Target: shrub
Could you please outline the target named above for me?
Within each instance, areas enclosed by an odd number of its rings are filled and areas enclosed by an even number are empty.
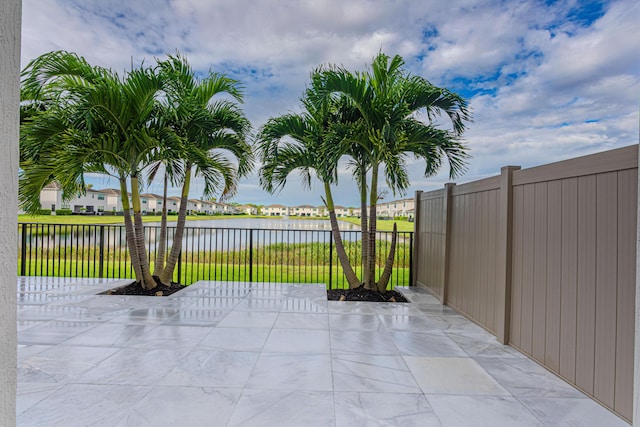
[[[55,211],[56,215],[63,215],[61,216],[68,215],[72,215],[72,213],[73,213],[71,209],[58,209]]]

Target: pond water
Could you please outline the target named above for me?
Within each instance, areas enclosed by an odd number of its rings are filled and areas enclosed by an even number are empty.
[[[212,220],[197,220],[187,221],[183,241],[184,250],[199,251],[230,250],[284,243],[311,243],[315,242],[328,243],[332,240],[329,220],[312,220],[281,218],[250,218],[237,217]],[[97,225],[71,226],[44,226],[38,230],[38,225],[28,229],[25,243],[31,248],[40,248],[50,250],[60,247],[86,248],[104,246],[111,250],[126,247],[126,242],[124,226],[120,225],[101,226]],[[149,222],[144,224],[148,251],[154,250],[159,239],[160,222]],[[343,241],[355,241],[360,239],[359,225],[339,221]],[[168,246],[172,243],[176,222],[168,222]]]
[[[198,227],[209,228],[230,228],[253,229],[301,230],[331,230],[330,220],[316,220],[292,219],[284,217],[262,218],[233,217],[210,220],[193,220],[187,221],[186,226],[192,228]],[[344,231],[351,230],[360,230],[359,225],[343,221],[338,221],[340,229]],[[159,226],[160,222],[149,222],[144,225],[155,225]],[[168,227],[175,226],[175,222],[170,222]]]

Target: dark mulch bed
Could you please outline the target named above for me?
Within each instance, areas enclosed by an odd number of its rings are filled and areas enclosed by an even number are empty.
[[[402,294],[393,290],[382,293],[366,289],[362,286],[352,289],[336,289],[328,290],[327,293],[328,300],[337,301],[357,301],[380,302],[408,302]]]
[[[187,286],[172,282],[170,286],[168,286],[158,283],[154,289],[150,290],[143,289],[140,282],[135,282],[122,287],[110,289],[104,292],[100,293],[100,295],[130,295],[153,296],[168,296],[187,287]]]

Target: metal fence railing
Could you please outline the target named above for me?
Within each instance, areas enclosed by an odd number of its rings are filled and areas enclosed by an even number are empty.
[[[174,275],[174,281],[188,285],[200,280],[317,283],[325,283],[329,289],[349,287],[337,257],[331,230],[308,230],[186,227],[182,244],[182,251]],[[22,276],[46,276],[100,278],[134,278],[126,243],[125,229],[123,225],[77,225],[21,223],[19,227],[18,251],[18,274]],[[413,232],[399,232],[393,273],[389,286],[412,284]],[[353,269],[362,277],[360,231],[342,231],[341,235]],[[161,227],[145,225],[145,239],[152,269]],[[377,267],[381,270],[390,247],[391,232],[378,232]],[[176,227],[168,227],[167,248],[171,246]]]

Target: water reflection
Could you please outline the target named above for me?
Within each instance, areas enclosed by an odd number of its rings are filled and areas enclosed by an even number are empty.
[[[284,218],[226,218],[214,220],[196,220],[187,222],[183,240],[183,250],[194,251],[240,250],[283,243],[289,244],[312,243],[327,243],[331,241],[330,224],[329,220],[295,220]],[[72,225],[26,224],[26,234],[21,240],[29,250],[61,250],[63,254],[69,250],[80,251],[101,247],[108,252],[126,249],[126,233],[123,225]],[[144,223],[146,248],[150,251],[155,251],[160,235],[160,222]],[[340,221],[343,241],[359,241],[359,225]],[[171,246],[175,232],[175,222],[168,224],[167,246]]]
[[[281,218],[237,218],[226,218],[211,220],[191,220],[186,223],[186,227],[192,228],[196,227],[211,228],[229,228],[252,229],[267,229],[290,230],[331,230],[330,220],[312,220]],[[354,224],[347,222],[339,221],[339,228],[342,230],[359,230],[359,225]],[[146,223],[146,225],[155,225],[159,226],[160,222],[155,223]]]

